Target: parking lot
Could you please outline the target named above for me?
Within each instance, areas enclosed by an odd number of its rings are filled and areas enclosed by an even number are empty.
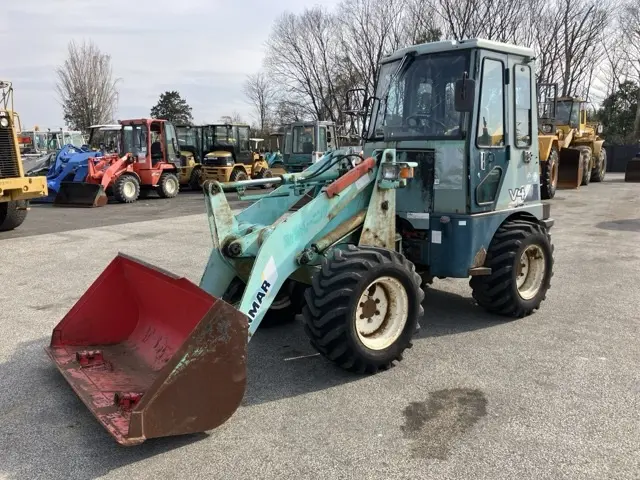
[[[178,478],[237,479],[254,478],[329,479],[637,479],[640,471],[640,184],[623,183],[621,174],[609,174],[603,184],[593,183],[576,191],[559,190],[552,204],[555,275],[546,301],[538,312],[521,320],[503,321],[474,306],[466,280],[436,280],[425,296],[425,318],[412,348],[395,368],[371,377],[347,374],[315,354],[300,325],[259,330],[249,345],[248,385],[243,404],[221,428],[202,434],[148,441],[138,447],[120,448],[97,422],[44,354],[52,329],[120,250],[198,283],[212,245],[202,195],[184,192],[174,200],[149,199],[134,205],[109,205],[100,209],[33,207],[24,225],[14,232],[0,234],[1,315],[0,360],[0,479]]]

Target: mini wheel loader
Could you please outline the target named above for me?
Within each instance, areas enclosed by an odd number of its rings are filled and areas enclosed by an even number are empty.
[[[134,203],[141,195],[155,190],[161,198],[172,198],[178,195],[180,187],[178,176],[178,166],[180,162],[180,154],[175,127],[167,120],[140,118],[142,119],[121,120],[120,155],[109,155],[104,158],[88,158],[89,170],[84,181],[63,181],[54,201],[55,206],[81,206],[92,207],[107,205],[107,195],[110,190],[119,203]]]
[[[13,90],[11,82],[0,80],[0,232],[13,230],[22,225],[26,218],[28,212],[30,200],[47,197],[48,193],[46,176],[27,176],[22,161],[17,133],[21,128],[18,114],[14,111],[13,102]]]
[[[402,360],[423,317],[423,283],[434,277],[468,278],[477,305],[504,318],[525,317],[540,307],[549,289],[553,265],[550,208],[540,200],[535,83],[534,51],[527,48],[480,39],[415,45],[384,58],[371,108],[361,155],[329,152],[303,172],[235,182],[208,181],[202,185],[213,245],[199,285],[120,253],[54,329],[47,353],[78,396],[119,444],[136,445],[147,439],[210,430],[227,421],[240,404],[245,390],[248,346],[259,325],[277,318],[284,324],[300,311],[312,346],[324,357],[347,371],[374,374]],[[277,187],[234,216],[223,192],[275,181]],[[516,118],[529,120],[517,126],[522,136],[515,136]],[[297,210],[293,208],[305,195],[311,199]],[[422,97],[428,84],[431,96]]]

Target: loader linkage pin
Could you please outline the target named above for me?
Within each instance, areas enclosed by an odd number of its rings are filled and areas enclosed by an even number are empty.
[[[127,393],[122,392],[118,392],[114,394],[114,403],[119,407],[124,410],[130,410],[139,402],[143,395],[142,393],[127,392]]]
[[[76,352],[76,359],[81,366],[82,367],[90,367],[99,366],[104,364],[104,359],[103,354],[101,350],[92,350],[88,351],[80,351]]]

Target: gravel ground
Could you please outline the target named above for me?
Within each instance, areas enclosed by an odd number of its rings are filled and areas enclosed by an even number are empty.
[[[43,352],[52,329],[119,250],[198,282],[208,256],[210,236],[203,206],[163,219],[76,229],[60,227],[49,233],[0,240],[1,305],[0,370],[0,479],[178,478],[405,479],[637,479],[640,474],[640,350],[637,345],[640,335],[640,184],[623,184],[621,175],[610,174],[604,184],[592,184],[577,191],[559,191],[552,204],[556,265],[551,289],[541,310],[528,318],[503,323],[474,306],[465,280],[437,280],[425,297],[426,318],[413,347],[398,366],[371,378],[344,373],[314,354],[300,325],[259,331],[249,345],[249,379],[244,403],[227,423],[206,434],[155,440],[128,449],[117,445],[80,402]]]

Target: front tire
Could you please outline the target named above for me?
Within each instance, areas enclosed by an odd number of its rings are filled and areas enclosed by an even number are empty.
[[[274,175],[270,169],[262,169],[259,173],[257,177],[261,179],[268,178],[273,178]],[[261,186],[262,189],[268,189],[273,188],[274,184],[266,184]]]
[[[27,209],[29,205],[27,200],[19,200],[0,203],[0,232],[13,230],[19,227],[25,220],[28,212]]]
[[[553,247],[549,235],[541,225],[527,220],[507,220],[497,231],[488,249],[485,265],[493,270],[491,275],[472,277],[470,281],[473,297],[480,306],[492,313],[515,318],[522,318],[537,310],[545,299],[553,272]]]
[[[161,176],[158,182],[158,193],[161,198],[173,198],[177,196],[179,191],[179,182],[178,178],[174,173],[170,172],[164,172]]]
[[[346,250],[334,249],[329,256],[323,260],[322,268],[313,276],[312,285],[305,294],[306,304],[303,309],[306,332],[313,346],[319,353],[345,370],[358,373],[373,373],[387,369],[402,358],[403,352],[412,346],[411,339],[424,312],[422,304],[424,293],[420,287],[421,279],[412,263],[397,252],[380,248],[349,245]]]
[[[133,203],[139,198],[140,192],[140,184],[136,176],[128,173],[124,173],[117,178],[114,184],[113,190],[113,194],[116,200],[121,203]]]
[[[304,290],[307,286],[296,281],[292,280],[287,280],[275,297],[272,304],[263,317],[258,328],[270,328],[295,322],[296,315],[300,314],[304,300]],[[238,308],[246,287],[245,283],[240,278],[235,277],[227,289],[222,298],[226,302]]]
[[[203,177],[202,173],[201,168],[193,168],[192,173],[189,182],[189,188],[195,191],[202,190],[202,182],[203,184],[202,177]]]

